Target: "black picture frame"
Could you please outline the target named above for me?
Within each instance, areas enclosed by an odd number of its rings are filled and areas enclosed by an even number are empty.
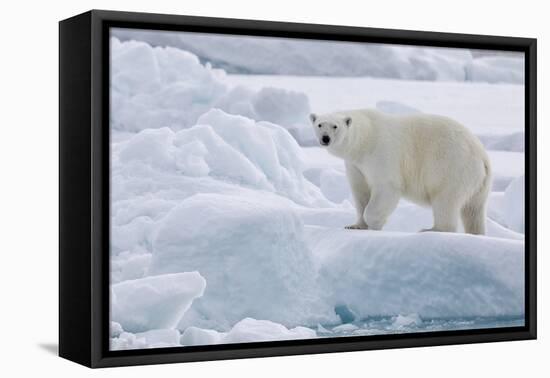
[[[488,342],[536,339],[536,305],[536,39],[336,26],[153,14],[93,10],[59,22],[59,186],[59,356],[90,367],[102,367],[289,355]],[[354,41],[525,52],[525,123],[526,143],[525,175],[526,179],[525,290],[525,326],[519,327],[318,339],[117,351],[109,351],[109,86],[109,27],[137,28],[155,30],[190,31],[244,35],[290,37],[344,41]]]

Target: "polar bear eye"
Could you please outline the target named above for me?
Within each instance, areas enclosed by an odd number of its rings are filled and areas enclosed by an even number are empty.
[[[335,125],[334,124],[333,129],[337,129],[337,126]]]
[[[320,124],[318,124],[318,127],[321,128],[323,126]]]

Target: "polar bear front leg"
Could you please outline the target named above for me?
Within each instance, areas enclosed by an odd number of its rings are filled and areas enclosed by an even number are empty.
[[[372,189],[372,195],[365,211],[366,222],[369,229],[374,230],[381,230],[385,224],[388,218],[395,209],[401,196],[401,193],[391,185],[381,185],[383,186],[378,186]]]
[[[364,219],[364,212],[370,198],[370,189],[367,181],[363,174],[354,166],[351,163],[345,162],[346,169],[346,173],[353,197],[357,215],[357,219],[356,223],[345,227],[347,229],[367,229],[367,225]]]

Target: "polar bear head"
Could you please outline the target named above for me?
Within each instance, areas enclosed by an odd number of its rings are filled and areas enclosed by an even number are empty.
[[[334,114],[319,115],[312,113],[310,116],[310,120],[314,129],[315,134],[320,144],[321,145],[328,148],[337,147],[345,138],[349,129],[352,124],[352,118],[349,116]]]

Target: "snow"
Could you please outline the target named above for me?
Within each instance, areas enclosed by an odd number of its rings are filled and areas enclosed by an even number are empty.
[[[308,96],[311,109],[316,113],[324,113],[348,109],[375,108],[392,113],[420,112],[432,114],[440,114],[453,118],[472,130],[476,134],[487,134],[502,137],[515,133],[523,134],[524,124],[524,85],[453,82],[430,82],[373,78],[365,77],[358,78],[336,77],[313,77],[258,75],[227,75],[222,80],[231,87],[243,86],[251,90],[258,90],[265,86],[282,88],[291,91],[300,91]],[[338,94],[333,96],[330,88],[338,88]]]
[[[488,154],[491,161],[491,166],[493,177],[493,191],[504,191],[515,178],[523,176],[525,167],[524,154],[525,153],[505,151],[488,151]]]
[[[476,59],[469,62],[465,68],[467,80],[474,81],[483,81],[491,83],[524,83],[525,68],[523,56],[506,57],[502,56],[490,56]]]
[[[113,337],[119,337],[123,332],[122,326],[119,323],[112,321],[110,323],[110,336]]]
[[[307,95],[312,112],[323,113],[356,108],[375,108],[388,113],[400,115],[415,113],[443,114],[460,122],[472,131],[488,149],[502,151],[523,152],[524,138],[524,90],[522,85],[503,84],[499,85],[481,83],[443,82],[438,83],[402,80],[367,78],[304,77],[290,76],[249,75],[227,75],[222,79],[229,87],[245,87],[250,91],[257,91],[266,86],[283,88],[289,91],[301,91]],[[302,146],[318,146],[313,132],[309,124],[300,128],[297,140]],[[331,88],[339,88],[337,97],[326,93]]]
[[[309,339],[317,336],[316,332],[312,329],[304,327],[297,327],[289,329],[282,325],[268,320],[258,320],[251,318],[245,318],[233,326],[229,332],[218,332],[214,330],[197,328],[198,327],[188,327],[183,334],[181,338],[181,344],[185,346],[235,343],[256,342],[282,340]]]
[[[201,65],[197,57],[189,52],[173,48],[153,48],[146,43],[133,41],[121,44],[117,39],[111,38],[111,124],[114,129],[130,131],[137,131],[150,128],[169,127],[179,128],[191,125],[201,113],[209,109],[225,87],[219,77],[224,73]]]
[[[393,326],[397,328],[403,328],[413,326],[418,326],[422,324],[422,320],[418,314],[411,314],[407,315],[399,315],[393,319]]]
[[[181,337],[180,341],[181,345],[187,346],[202,345],[208,345],[219,344],[223,343],[223,340],[226,333],[219,332],[215,330],[198,328],[198,327],[191,326],[186,328]]]
[[[352,324],[346,323],[348,324],[343,324],[332,328],[332,332],[342,333],[345,332],[351,332],[356,330],[360,328],[359,327],[353,324]]]
[[[147,344],[147,348],[169,347],[178,346],[180,345],[180,334],[178,330],[174,329],[155,329],[144,332],[136,334],[136,337],[144,339],[145,343]]]
[[[297,327],[290,329],[270,321],[264,320],[257,320],[249,318],[245,318],[236,324],[223,339],[223,342],[228,343],[239,343],[257,341],[289,340],[296,339],[308,339],[316,337],[316,333],[314,330],[304,327]]]
[[[122,332],[119,334],[111,337],[110,342],[111,346],[111,350],[146,349],[144,348],[157,348],[181,346],[180,341],[180,335],[178,330],[172,329],[154,329],[144,332],[135,334],[128,332]]]
[[[452,317],[475,316],[521,315],[524,307],[523,288],[524,280],[523,241],[458,234],[424,233],[413,234],[384,231],[327,230],[321,227],[309,227],[307,234],[309,243],[320,263],[321,275],[331,303],[346,306],[360,318],[401,313],[416,313],[423,317]]]
[[[143,143],[156,150],[156,155],[150,157],[159,163],[163,158],[163,150],[158,148],[167,133],[154,134],[152,129],[167,127],[176,130],[187,128],[195,124],[199,116],[212,108],[222,109],[229,113],[243,115],[256,120],[276,122],[289,130],[299,141],[304,129],[309,125],[307,116],[310,112],[308,97],[299,91],[289,91],[281,88],[267,87],[255,91],[242,87],[231,88],[224,80],[225,72],[201,64],[196,55],[171,47],[152,47],[146,43],[135,41],[121,42],[115,38],[111,38],[111,127],[116,130],[131,132],[146,130],[148,133],[142,135]],[[126,158],[132,159],[132,151],[128,151]],[[141,149],[137,140],[136,147],[137,154]],[[157,143],[147,140],[154,137]],[[202,166],[196,168],[202,173]],[[310,138],[309,133],[305,137]]]
[[[132,252],[127,250],[120,253],[120,254],[111,256],[111,281],[115,283],[127,280],[142,278],[146,276],[151,259],[151,254],[144,250],[136,247]]]
[[[113,227],[113,232],[120,236],[114,239],[112,245],[113,252],[121,252],[132,248],[133,247],[148,243],[145,236],[150,232],[154,224],[150,217],[146,216],[136,216],[127,223],[119,225],[118,224]],[[133,256],[127,256],[131,258]]]
[[[121,42],[113,37],[111,140],[111,348],[115,350],[359,335],[521,325],[524,305],[524,110],[522,85],[440,81],[434,82],[357,77],[353,78],[252,75],[231,75],[204,62],[204,57],[172,47],[152,47],[142,42]],[[310,111],[323,112],[356,107],[373,107],[391,114],[436,113],[456,118],[478,136],[488,151],[494,174],[493,190],[488,203],[487,236],[417,232],[432,225],[431,210],[402,200],[382,232],[342,229],[356,220],[343,162],[316,145],[307,116]],[[373,51],[398,61],[384,67],[366,66],[384,76],[389,70],[409,78],[457,80],[459,75],[479,74],[478,80],[496,82],[515,80],[508,71],[491,80],[480,73],[489,63],[519,69],[513,61],[473,58],[463,51],[429,50],[419,54],[394,46]],[[261,51],[252,65],[264,64]],[[468,61],[472,70],[464,71],[462,63]]]
[[[347,199],[352,201],[351,192],[347,183],[347,179],[345,174],[341,170],[331,169],[326,169],[321,172],[319,180],[321,190],[325,197],[331,201],[336,203],[340,203]]]
[[[256,342],[282,340],[309,339],[316,337],[316,332],[310,328],[302,327],[297,327],[289,329],[280,324],[266,320],[258,320],[251,318],[245,318],[233,326],[230,331],[225,333],[212,330],[191,327],[187,328],[182,336],[181,341],[181,345],[197,345],[220,344],[235,343]]]
[[[147,42],[154,46],[172,46],[189,51],[200,57],[201,61],[208,62],[231,73],[287,75],[336,76],[367,76],[385,78],[450,81],[474,81],[523,83],[523,57],[520,53],[503,56],[485,56],[473,58],[472,50],[463,49],[433,48],[412,46],[356,43],[331,41],[322,41],[250,36],[245,37],[224,35],[159,31],[140,31],[118,28],[113,30],[113,35],[123,40],[138,40]]]
[[[119,172],[115,167],[113,175],[117,178],[118,174],[135,178],[139,175],[147,179],[151,172],[143,169],[151,169],[159,173],[169,172],[182,176],[198,177],[209,176],[231,182],[277,193],[302,204],[314,204],[327,206],[331,203],[325,199],[318,188],[303,176],[302,151],[292,136],[283,128],[267,122],[256,122],[242,116],[230,115],[218,109],[212,109],[199,118],[195,127],[174,132],[168,128],[144,130],[117,144],[113,151],[114,158],[124,172]],[[145,217],[135,225],[115,230],[121,233],[125,232],[132,234],[121,239],[126,240],[132,237],[142,238],[151,222]],[[128,246],[115,244],[115,248],[124,249]],[[146,182],[150,186],[154,183]]]
[[[192,309],[195,313],[189,319],[187,313],[178,326],[183,328],[197,316],[207,320],[209,328],[226,329],[248,315],[262,319],[269,319],[286,325],[313,324],[335,320],[330,305],[320,301],[315,283],[317,274],[311,254],[304,242],[303,225],[298,215],[292,208],[282,207],[245,197],[214,194],[198,194],[188,198],[170,212],[159,225],[153,244],[152,275],[182,271],[200,271],[208,283],[204,296],[195,302]]]
[[[421,113],[420,110],[398,102],[385,100],[383,101],[378,101],[375,106],[376,109],[389,114],[402,115],[414,114]]]
[[[276,192],[301,203],[310,203],[314,202],[318,204],[326,203],[320,194],[317,188],[303,177],[302,152],[299,146],[287,131],[279,126],[266,122],[260,122],[256,123],[244,117],[229,115],[220,110],[214,109],[203,115],[197,121],[199,125],[204,124],[210,125],[226,143],[241,154],[256,167],[269,182],[267,189],[273,188]],[[236,170],[240,170],[239,166]]]
[[[144,338],[139,338],[135,335],[127,332],[123,332],[117,337],[111,338],[110,343],[110,349],[113,350],[143,349],[147,347],[147,344]]]
[[[129,280],[111,285],[112,294],[111,305],[111,319],[121,325],[124,330],[132,332],[140,332],[155,329],[174,329],[179,320],[191,305],[194,299],[202,296],[206,285],[204,278],[198,272],[188,272],[152,276],[134,280]]]
[[[520,152],[524,152],[525,140],[525,136],[523,131],[518,131],[506,135],[477,133],[477,136],[487,149],[492,150],[501,151]]]
[[[317,334],[315,330],[304,327],[295,327],[289,329],[282,325],[268,320],[258,320],[251,318],[244,318],[238,322],[227,332],[219,332],[215,330],[195,327],[189,327],[180,335],[179,331],[174,329],[152,330],[145,332],[134,334],[127,332],[123,332],[111,338],[111,350],[153,348],[183,346],[205,345],[252,342],[305,339],[315,338]]]
[[[304,93],[292,91],[288,91],[283,89],[270,87],[265,87],[260,90],[253,99],[252,103],[256,114],[254,118],[276,123],[280,125],[293,125],[296,123],[300,124],[310,115],[310,109],[308,97]]]
[[[511,229],[517,232],[524,233],[525,227],[525,184],[525,180],[524,176],[515,178],[506,189],[504,194],[502,215],[503,215],[505,224]]]

